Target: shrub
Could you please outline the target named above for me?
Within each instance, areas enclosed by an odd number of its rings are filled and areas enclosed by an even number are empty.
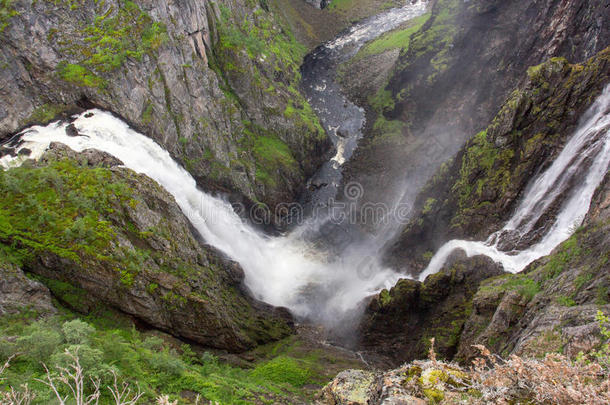
[[[46,328],[44,324],[36,322],[25,329],[24,335],[17,339],[20,352],[24,353],[25,356],[36,363],[47,360],[62,342],[62,338],[59,332],[52,329]]]
[[[74,319],[76,320],[65,322],[62,326],[62,330],[67,343],[78,345],[87,344],[91,335],[95,332],[95,328],[90,325],[89,324],[78,319]]]

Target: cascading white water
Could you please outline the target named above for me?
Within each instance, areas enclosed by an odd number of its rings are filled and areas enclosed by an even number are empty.
[[[526,190],[524,197],[513,215],[502,230],[495,233],[485,242],[459,240],[449,241],[439,249],[419,278],[422,282],[428,275],[438,272],[454,250],[461,249],[470,257],[476,255],[484,255],[503,265],[504,269],[513,273],[518,272],[534,261],[551,253],[554,248],[567,239],[582,222],[588,211],[595,190],[608,172],[610,161],[610,85],[608,85],[584,117],[578,128],[549,168],[536,178]],[[521,251],[504,252],[500,250],[499,243],[504,235],[517,233],[524,237],[533,231],[537,222],[546,211],[568,192],[562,204],[553,224],[537,243]],[[584,171],[585,175],[581,180],[574,178]]]
[[[61,142],[78,152],[90,148],[105,151],[122,160],[125,166],[137,172],[145,174],[156,181],[172,194],[183,211],[207,243],[214,246],[242,265],[246,276],[245,281],[257,298],[274,305],[287,307],[298,315],[313,317],[317,320],[331,322],[356,305],[359,301],[383,288],[391,287],[400,277],[390,269],[381,269],[364,277],[357,277],[354,271],[355,259],[340,259],[328,261],[323,257],[317,257],[316,252],[296,236],[270,237],[261,234],[240,219],[228,202],[200,191],[191,175],[176,163],[167,152],[151,139],[130,129],[123,121],[104,111],[92,110],[79,115],[73,123],[83,136],[72,137],[67,135],[65,129],[68,124],[56,122],[45,126],[34,126],[25,131],[21,137],[23,143],[18,147],[32,150],[31,156],[3,157],[0,161],[1,166],[10,167],[18,165],[27,158],[39,158],[52,142]]]

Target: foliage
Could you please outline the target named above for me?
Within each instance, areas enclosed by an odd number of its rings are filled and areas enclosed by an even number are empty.
[[[253,150],[253,154],[257,162],[257,178],[266,183],[274,183],[275,174],[280,168],[285,167],[289,169],[296,168],[297,164],[288,146],[278,138],[271,136],[261,136],[256,138]]]
[[[60,314],[43,320],[35,320],[36,314],[0,317],[0,362],[12,355],[21,353],[13,358],[0,383],[0,391],[25,384],[36,395],[35,404],[48,404],[53,397],[52,389],[38,380],[45,380],[46,371],[41,363],[47,364],[54,379],[59,367],[69,370],[74,360],[68,353],[77,354],[82,370],[86,392],[91,393],[96,389],[93,380],[100,383],[100,403],[110,403],[112,395],[105,387],[112,386],[116,375],[119,380],[118,387],[124,382],[141,390],[142,397],[139,403],[151,403],[161,394],[169,395],[170,403],[179,398],[179,394],[186,390],[200,396],[202,403],[213,402],[243,404],[258,402],[261,397],[270,402],[290,403],[299,398],[298,402],[307,402],[311,392],[303,386],[312,382],[325,384],[332,376],[321,363],[317,353],[302,354],[293,338],[259,348],[254,355],[258,360],[253,369],[243,369],[226,363],[210,352],[184,345],[177,347],[170,338],[136,331],[128,320],[110,312],[99,311],[86,318],[76,318],[74,314],[60,307]],[[22,337],[11,343],[11,335]],[[61,395],[69,394],[60,390]]]
[[[18,264],[30,261],[39,253],[48,252],[67,259],[79,261],[82,255],[105,260],[104,252],[113,238],[113,232],[110,224],[104,217],[112,212],[115,203],[129,201],[132,193],[125,184],[112,180],[111,170],[103,168],[90,168],[81,166],[71,160],[60,160],[43,167],[32,167],[24,166],[0,172],[0,191],[4,197],[0,202],[0,242],[4,243],[0,248],[9,254],[12,260]]]
[[[355,57],[355,60],[371,55],[376,55],[392,49],[398,49],[405,50],[409,48],[411,36],[420,29],[426,21],[430,18],[430,14],[425,14],[409,21],[408,25],[404,28],[398,29],[385,34],[378,38],[366,44]]]
[[[270,361],[259,366],[252,371],[252,376],[277,383],[289,383],[296,387],[301,387],[309,382],[310,382],[310,370],[304,367],[302,363],[294,359],[282,356],[279,356]]]
[[[606,403],[610,393],[610,380],[599,364],[592,362],[588,364],[572,361],[560,354],[547,354],[545,358],[541,360],[522,358],[513,354],[507,360],[500,359],[481,346],[476,346],[481,350],[483,357],[476,360],[473,375],[474,382],[473,387],[479,389],[482,394],[482,399],[488,403],[522,403],[526,402],[543,404]]]
[[[60,77],[67,82],[80,86],[87,87],[104,87],[104,81],[88,69],[80,65],[63,62],[59,64],[57,69]]]

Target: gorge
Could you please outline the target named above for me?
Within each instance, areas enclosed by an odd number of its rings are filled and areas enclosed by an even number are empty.
[[[529,4],[522,22],[518,3],[452,0],[392,2],[338,0],[313,4],[302,0],[169,2],[51,3],[20,0],[3,4],[0,106],[0,187],[5,197],[0,208],[0,311],[3,316],[0,359],[16,362],[15,372],[9,368],[7,384],[45,376],[39,362],[62,364],[61,350],[83,350],[83,359],[118,369],[128,382],[143,381],[148,402],[167,393],[178,403],[363,403],[440,403],[452,403],[452,383],[428,383],[420,367],[416,386],[390,389],[388,369],[426,356],[430,349],[444,360],[469,364],[477,355],[472,345],[484,345],[495,354],[536,357],[555,351],[574,359],[579,351],[594,353],[608,343],[595,314],[610,313],[608,169],[610,164],[610,38],[608,5],[548,0]],[[120,343],[135,361],[126,366],[100,341],[126,335],[130,324],[133,332]],[[73,319],[89,322],[89,337],[70,340]],[[488,393],[473,382],[466,403],[481,403]],[[52,392],[36,386],[37,404],[50,400]],[[35,346],[40,358],[11,355]],[[344,372],[321,391],[336,373],[349,367],[365,370]],[[32,342],[55,338],[44,350]],[[166,383],[151,377],[155,371],[167,376]],[[100,380],[109,376],[92,365]]]

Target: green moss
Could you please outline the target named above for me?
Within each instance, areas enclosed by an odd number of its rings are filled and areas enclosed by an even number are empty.
[[[270,136],[261,136],[256,138],[253,149],[253,154],[256,160],[256,178],[266,184],[275,184],[278,179],[278,170],[295,170],[298,166],[296,161],[287,145],[277,137]]]
[[[460,176],[451,190],[458,195],[459,212],[454,219],[454,223],[459,223],[464,217],[468,217],[472,211],[476,211],[477,207],[473,205],[473,201],[478,201],[482,194],[483,190],[498,190],[498,195],[504,195],[509,186],[512,177],[511,162],[515,152],[511,149],[498,147],[488,140],[487,131],[483,131],[478,134],[467,144],[460,171]]]
[[[541,291],[541,287],[539,283],[525,274],[510,274],[492,278],[483,282],[479,289],[479,294],[488,294],[491,292],[515,291],[524,297],[530,300]]]
[[[574,300],[571,297],[561,296],[557,298],[557,303],[560,305],[568,307],[575,306],[576,304]]]
[[[77,64],[65,63],[60,63],[58,66],[58,72],[60,77],[65,81],[79,86],[96,88],[103,87],[105,84],[104,80],[85,67]]]
[[[11,19],[19,14],[13,7],[13,0],[0,0],[0,33],[1,35],[8,26],[10,25]]]
[[[426,201],[422,210],[422,214],[424,215],[432,211],[433,208],[437,201],[433,198],[428,198]]]
[[[165,26],[155,21],[136,4],[130,1],[125,1],[114,14],[114,7],[106,7],[101,2],[96,5],[96,19],[90,24],[80,30],[81,41],[70,38],[62,38],[58,42],[67,45],[63,50],[79,62],[75,64],[63,62],[58,68],[60,77],[68,82],[87,87],[101,87],[105,82],[98,76],[118,69],[129,58],[139,61],[143,55],[157,50],[168,38]]]
[[[67,106],[62,104],[56,104],[46,103],[35,109],[32,113],[24,122],[26,125],[31,124],[45,124],[49,122],[55,118],[67,109]]]
[[[29,261],[42,252],[49,252],[64,258],[77,261],[84,255],[104,260],[103,252],[109,247],[113,237],[113,232],[109,222],[103,216],[113,211],[113,203],[129,200],[132,193],[123,183],[111,182],[111,170],[100,168],[86,168],[68,160],[62,160],[45,167],[22,167],[0,172],[0,188],[3,198],[0,202],[0,241],[11,247],[12,256],[19,264]]]

